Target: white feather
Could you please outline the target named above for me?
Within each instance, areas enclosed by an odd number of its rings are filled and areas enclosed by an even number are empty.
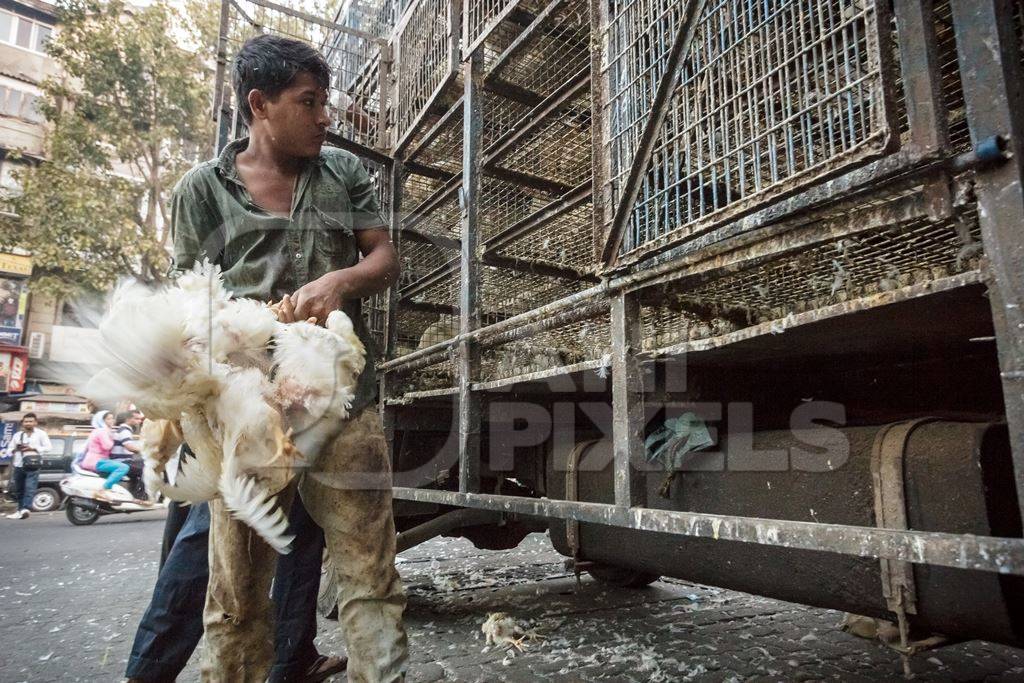
[[[253,478],[233,475],[226,470],[220,480],[219,490],[225,506],[233,516],[250,527],[273,548],[278,552],[284,554],[290,552],[290,545],[295,536],[286,535],[288,521],[282,510],[276,507],[274,498],[258,486]]]

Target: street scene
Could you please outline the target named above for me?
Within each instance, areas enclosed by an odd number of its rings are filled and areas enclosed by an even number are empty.
[[[841,631],[842,614],[669,579],[629,592],[611,590],[584,574],[580,585],[543,534],[534,534],[512,551],[480,551],[464,540],[436,539],[398,556],[398,567],[410,599],[406,615],[411,654],[408,681],[769,681],[892,681],[902,675],[898,654],[880,643]],[[9,648],[0,667],[0,681],[117,681],[125,664],[136,623],[155,578],[162,522],[159,512],[106,519],[89,528],[72,527],[58,512],[33,516],[29,524],[0,528],[3,553],[0,598],[7,607],[0,618],[0,639],[19,646]],[[1024,655],[1017,649],[970,641],[919,654],[911,663],[917,681],[1019,681],[1024,674]],[[534,637],[525,638],[521,647],[488,645],[480,628],[493,612],[505,612]],[[341,653],[344,647],[335,622],[321,619],[317,643],[322,652]],[[196,680],[198,661],[191,661],[180,680]]]
[[[1024,88],[1024,2],[1004,0],[0,0],[0,683],[51,681],[274,683],[445,681],[1024,681]]]

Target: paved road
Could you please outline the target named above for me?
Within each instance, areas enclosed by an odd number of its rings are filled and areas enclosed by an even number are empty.
[[[579,587],[543,535],[534,535],[512,552],[479,551],[463,540],[438,539],[405,553],[398,562],[409,596],[408,622],[412,657],[410,681],[768,681],[820,680],[869,681],[899,680],[900,660],[883,646],[838,631],[841,614],[677,581],[662,581],[639,591],[610,591],[585,577]],[[37,514],[21,523],[0,519],[0,683],[63,681],[117,681],[122,672],[136,624],[144,608],[155,576],[162,525],[162,512],[103,518],[92,527],[72,527],[61,513]],[[975,641],[925,653],[912,662],[919,681],[1024,681],[1024,652]],[[523,653],[485,646],[480,627],[490,612],[505,611],[544,638],[526,643]],[[340,653],[344,646],[333,622],[321,622],[320,650]],[[198,668],[194,657],[181,681],[196,681]]]

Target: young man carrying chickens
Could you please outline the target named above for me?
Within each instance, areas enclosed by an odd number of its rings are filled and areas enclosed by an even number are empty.
[[[266,34],[246,42],[233,61],[233,81],[241,114],[249,126],[250,138],[234,141],[215,159],[190,170],[175,189],[171,203],[175,270],[184,271],[206,258],[220,265],[226,287],[236,296],[279,302],[281,322],[314,319],[323,326],[330,311],[341,309],[351,318],[357,336],[369,350],[348,418],[336,439],[317,457],[314,470],[301,477],[290,518],[290,532],[295,534],[293,554],[281,557],[273,587],[279,623],[273,636],[269,595],[277,554],[247,526],[231,518],[220,500],[211,500],[205,522],[201,506],[192,511],[176,543],[203,547],[208,526],[209,577],[203,621],[207,651],[203,679],[231,683],[270,680],[320,680],[306,672],[310,657],[314,658],[315,619],[295,618],[295,602],[308,602],[319,582],[319,554],[324,542],[344,578],[339,588],[339,617],[348,647],[350,681],[392,681],[404,678],[407,640],[401,622],[405,599],[394,564],[395,534],[391,503],[388,451],[374,403],[375,384],[371,338],[360,313],[360,299],[383,290],[398,279],[398,262],[366,171],[353,154],[323,146],[329,120],[326,108],[330,71],[321,55],[304,43]],[[150,618],[161,602],[168,613],[174,612],[174,587],[160,597],[161,583],[175,584],[173,549],[138,635],[128,671],[131,680],[150,680],[138,647],[153,651],[163,635],[159,618]]]

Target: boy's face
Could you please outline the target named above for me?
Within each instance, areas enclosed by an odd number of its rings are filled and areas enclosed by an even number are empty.
[[[288,155],[296,157],[314,157],[318,155],[326,137],[326,130],[330,122],[327,109],[328,95],[326,89],[319,87],[314,77],[308,72],[300,72],[287,87],[272,99],[265,99],[262,111],[258,113],[254,108],[254,118],[259,120],[277,148]]]

